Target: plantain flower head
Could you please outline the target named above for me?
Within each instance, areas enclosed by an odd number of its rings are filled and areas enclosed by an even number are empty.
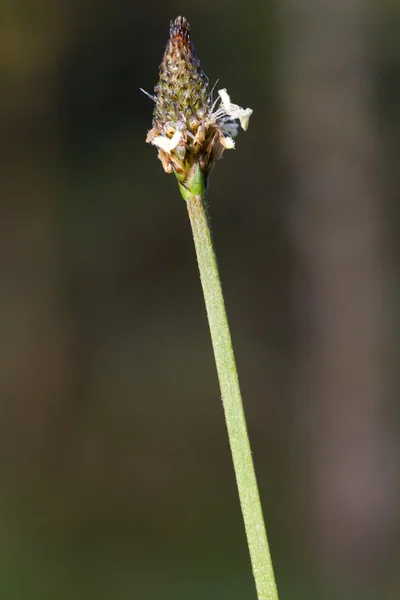
[[[209,90],[208,79],[202,70],[190,36],[190,25],[185,17],[178,16],[171,24],[169,38],[159,72],[159,81],[152,96],[146,92],[155,103],[152,128],[148,133],[146,141],[156,146],[164,169],[168,173],[174,172],[183,187],[195,167],[199,166],[206,184],[210,173],[215,163],[222,155],[225,149],[232,149],[236,146],[233,139],[238,132],[239,124],[246,131],[252,110],[248,108],[244,109],[232,103],[226,89],[219,90],[217,99],[213,101],[212,94]]]

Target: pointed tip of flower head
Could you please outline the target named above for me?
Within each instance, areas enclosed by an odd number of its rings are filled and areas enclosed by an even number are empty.
[[[191,28],[190,24],[184,16],[178,16],[175,20],[170,22],[170,37],[180,36],[184,37],[188,37],[190,33]]]

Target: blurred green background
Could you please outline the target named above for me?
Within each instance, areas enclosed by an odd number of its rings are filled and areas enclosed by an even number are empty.
[[[209,203],[263,504],[281,599],[393,599],[400,597],[399,424],[397,363],[399,358],[398,263],[400,91],[400,7],[398,1],[329,0],[161,2],[52,0],[1,1],[0,10],[0,466],[0,597],[6,599],[246,599],[255,597],[188,219],[174,178],[163,173],[154,148],[143,142],[151,125],[152,103],[138,88],[152,92],[172,19],[183,13],[191,23],[194,43],[210,82],[227,88],[234,102],[254,110],[248,132],[239,134],[236,152],[226,152],[212,176]]]

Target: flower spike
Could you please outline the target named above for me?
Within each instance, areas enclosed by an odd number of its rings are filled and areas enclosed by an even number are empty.
[[[226,89],[219,90],[217,100],[213,102],[207,78],[202,69],[190,36],[191,27],[185,17],[178,16],[171,24],[169,38],[159,72],[159,81],[152,96],[143,90],[155,103],[152,128],[148,133],[146,141],[158,147],[158,154],[164,169],[168,173],[174,172],[180,184],[185,187],[188,180],[192,177],[195,170],[199,168],[207,185],[209,175],[215,163],[222,155],[225,149],[232,149],[236,147],[233,139],[238,131],[238,120],[243,130],[247,129],[250,116],[253,112],[250,108],[244,109],[232,103]]]

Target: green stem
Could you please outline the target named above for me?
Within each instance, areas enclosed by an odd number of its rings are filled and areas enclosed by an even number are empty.
[[[180,185],[181,193],[186,201],[191,224],[206,307],[226,422],[241,506],[257,592],[258,600],[278,600],[278,596],[267,538],[247,429],[233,349],[210,226],[204,201],[204,184],[200,169],[196,168],[185,187]]]

